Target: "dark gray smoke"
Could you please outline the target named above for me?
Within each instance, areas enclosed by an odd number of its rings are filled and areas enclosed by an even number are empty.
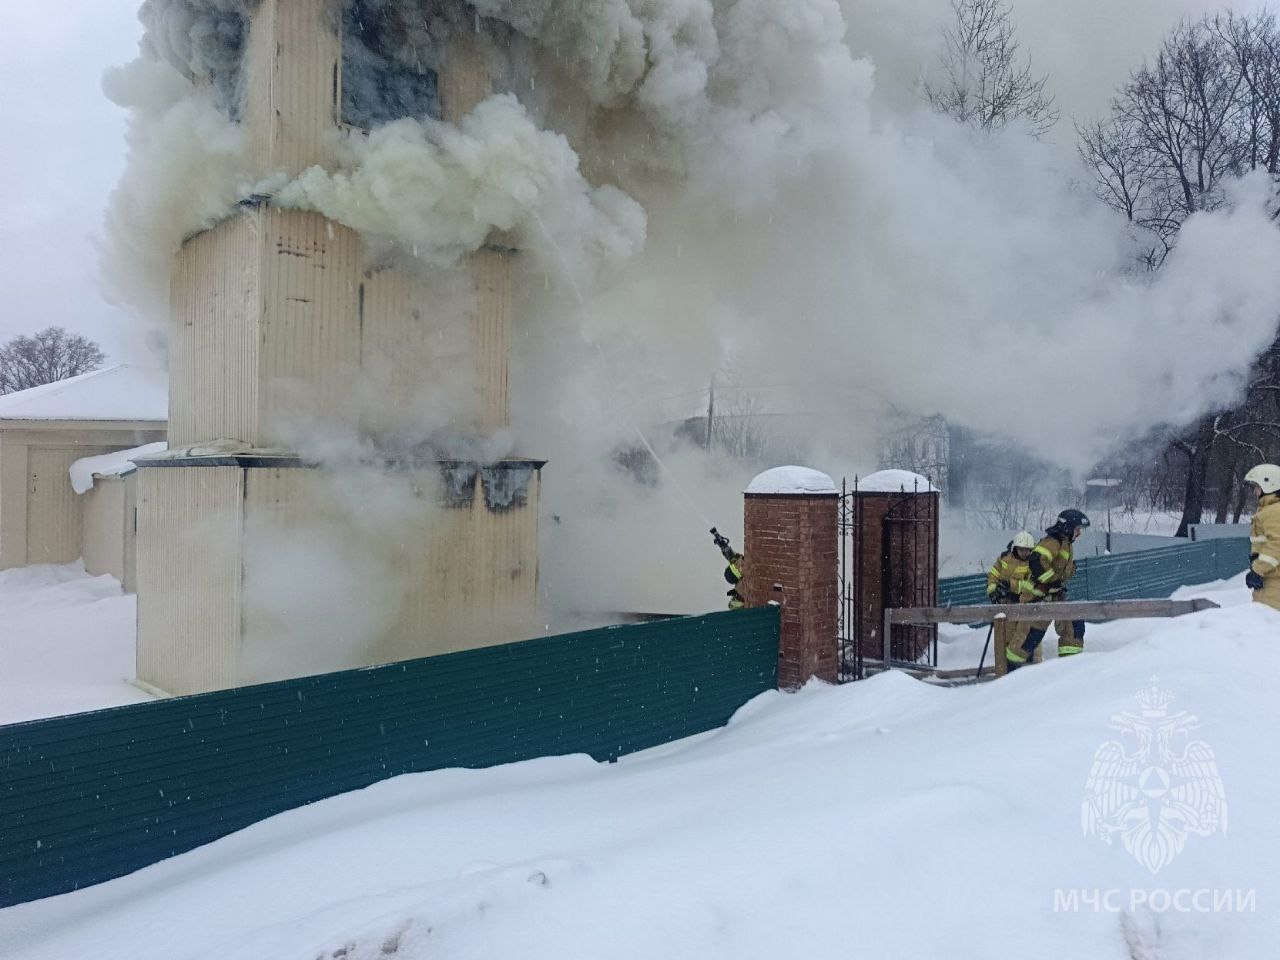
[[[145,29],[142,45],[142,56],[167,62],[193,82],[211,84],[216,92],[216,100],[220,108],[234,115],[238,112],[240,67],[248,31],[248,17],[257,4],[257,0],[144,0],[138,16]]]
[[[445,42],[450,28],[450,19],[442,2],[407,3],[402,0],[349,0],[342,13],[343,61],[343,122],[366,130],[402,118],[440,118],[438,76]]]

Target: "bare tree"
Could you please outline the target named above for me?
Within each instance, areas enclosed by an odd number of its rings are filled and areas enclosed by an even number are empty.
[[[1242,105],[1237,118],[1237,134],[1242,148],[1241,165],[1248,170],[1266,170],[1275,181],[1280,172],[1280,36],[1274,14],[1265,10],[1249,17],[1230,13],[1215,17],[1209,26],[1221,43],[1243,85],[1240,94]]]
[[[106,357],[97,343],[77,334],[71,334],[62,327],[51,327],[29,336],[21,335],[13,338],[0,349],[0,393],[8,393],[62,380],[98,369]]]
[[[1078,126],[1081,156],[1094,174],[1095,195],[1153,235],[1157,256],[1142,255],[1152,268],[1161,265],[1187,217],[1198,211],[1215,209],[1224,202],[1224,181],[1250,171],[1264,170],[1280,182],[1280,36],[1274,14],[1264,11],[1248,15],[1228,14],[1180,24],[1163,43],[1153,63],[1136,71],[1114,99],[1108,117]]]
[[[1263,11],[1244,15],[1234,13],[1181,22],[1163,42],[1154,60],[1135,72],[1117,94],[1107,117],[1078,126],[1080,155],[1093,173],[1095,196],[1123,214],[1134,227],[1139,262],[1148,270],[1160,269],[1174,247],[1183,224],[1195,213],[1217,209],[1226,203],[1228,179],[1261,169],[1280,185],[1280,36],[1273,13]],[[1266,455],[1280,439],[1280,412],[1275,402],[1280,386],[1269,371],[1278,370],[1279,340],[1257,362],[1246,398],[1235,408],[1212,411],[1184,433],[1169,438],[1166,452],[1182,465],[1176,471],[1182,490],[1179,536],[1185,536],[1190,524],[1199,523],[1211,495],[1216,517],[1226,517],[1242,460]]]
[[[1164,262],[1171,250],[1182,221],[1169,216],[1155,185],[1152,173],[1152,159],[1148,156],[1140,130],[1130,119],[1116,112],[1110,118],[1091,121],[1077,126],[1080,153],[1094,175],[1094,193],[1098,199],[1122,213],[1134,228],[1134,241],[1138,259],[1147,270],[1155,270]]]
[[[1025,123],[1035,137],[1043,136],[1060,118],[1052,97],[1046,93],[1047,77],[1034,74],[1029,60],[1021,58],[1010,6],[1003,0],[952,0],[955,23],[943,33],[944,47],[941,62],[943,78],[939,84],[925,83],[925,95],[934,108],[958,121],[989,131],[998,130],[1015,121]]]
[[[758,460],[763,457],[769,438],[764,419],[767,415],[763,403],[758,396],[745,389],[725,390],[720,397],[718,407],[710,420],[710,432],[708,448],[719,452],[732,459]]]
[[[1210,415],[1201,419],[1193,433],[1171,440],[1171,448],[1187,457],[1187,466],[1183,510],[1175,537],[1185,537],[1189,536],[1189,525],[1201,523],[1205,500],[1206,482],[1214,446],[1217,438],[1215,428],[1219,417]]]
[[[940,416],[907,420],[880,437],[879,466],[883,469],[902,469],[927,477],[946,497],[949,493],[948,469],[953,453],[950,448],[950,434],[947,422]]]

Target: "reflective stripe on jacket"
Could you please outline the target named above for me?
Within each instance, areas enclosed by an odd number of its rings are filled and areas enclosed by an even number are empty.
[[[1030,570],[1029,561],[1019,560],[1010,549],[1002,554],[987,572],[987,595],[991,596],[1001,587],[1015,596],[1027,588],[1034,589],[1034,585],[1030,582]]]
[[[1076,567],[1073,556],[1072,542],[1068,539],[1060,540],[1047,534],[1034,549],[1030,561],[1030,578],[1035,590],[1022,592],[1023,599],[1038,599],[1037,591],[1047,594],[1055,588],[1062,588],[1074,575]]]
[[[1280,566],[1280,494],[1270,494],[1259,498],[1259,506],[1251,522],[1251,570],[1265,578],[1274,575]]]
[[[1263,588],[1252,592],[1254,600],[1280,610],[1280,493],[1264,495],[1260,498],[1258,508],[1251,522],[1251,547],[1250,566],[1252,571],[1263,578]]]
[[[742,580],[744,564],[744,559],[740,554],[728,564],[724,571],[724,577],[727,583],[735,586]]]

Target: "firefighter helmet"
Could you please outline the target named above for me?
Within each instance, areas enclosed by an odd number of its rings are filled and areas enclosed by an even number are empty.
[[[1078,528],[1088,528],[1090,525],[1090,520],[1084,513],[1076,509],[1065,509],[1058,516],[1055,526],[1071,530]]]
[[[1036,540],[1030,532],[1022,531],[1015,535],[1012,541],[1012,547],[1017,548],[1033,549],[1036,545]]]
[[[1280,490],[1280,466],[1272,464],[1261,464],[1251,469],[1244,477],[1244,482],[1256,484],[1264,495],[1275,493]]]

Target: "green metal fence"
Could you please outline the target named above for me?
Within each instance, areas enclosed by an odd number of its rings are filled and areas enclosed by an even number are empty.
[[[780,620],[777,608],[762,608],[532,640],[368,669],[344,672],[0,727],[0,908],[112,879],[204,844],[278,813],[402,774],[454,767],[478,768],[543,756],[584,753],[602,761],[721,726],[749,699],[776,685]]]
[[[1249,541],[1243,537],[1199,541],[1129,553],[1083,558],[1078,561],[1076,574],[1068,587],[1072,600],[1152,599],[1166,598],[1181,587],[1230,578],[1248,568]],[[957,606],[983,603],[986,599],[986,580],[984,574],[942,579],[939,584],[939,604]]]

